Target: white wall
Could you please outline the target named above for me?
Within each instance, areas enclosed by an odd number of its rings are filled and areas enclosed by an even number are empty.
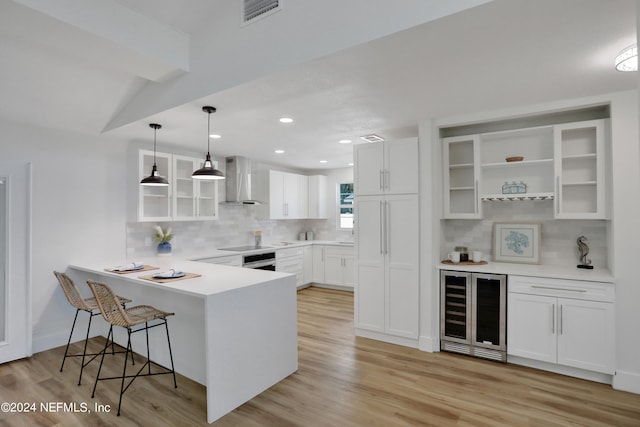
[[[2,162],[22,164],[32,163],[33,172],[32,287],[33,335],[33,351],[37,352],[66,343],[74,312],[66,300],[52,272],[56,270],[64,271],[70,263],[91,259],[106,259],[125,256],[125,215],[126,211],[125,182],[125,155],[124,144],[105,137],[81,135],[22,126],[0,120],[0,134],[2,138]],[[86,328],[85,317],[76,328]],[[85,284],[79,283],[83,292],[89,293]]]

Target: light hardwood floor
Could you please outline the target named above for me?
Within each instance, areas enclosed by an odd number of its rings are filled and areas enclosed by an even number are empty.
[[[299,371],[216,422],[213,426],[259,427],[270,426],[536,426],[640,426],[640,396],[614,390],[609,386],[521,367],[446,353],[428,353],[408,348],[355,337],[353,333],[353,294],[346,292],[311,287],[298,292]],[[85,369],[83,385],[76,386],[80,360],[68,360],[63,373],[58,372],[64,347],[36,354],[28,359],[0,365],[0,402],[45,402],[86,403],[91,410],[95,403],[113,406],[111,413],[70,413],[66,412],[0,413],[0,426],[206,426],[205,387],[178,376],[178,389],[174,389],[170,375],[137,379],[125,394],[121,417],[115,415],[119,385],[118,381],[100,382],[95,400],[90,395],[97,368],[95,361]],[[105,363],[116,375],[122,363],[117,355],[107,357]],[[97,350],[103,340],[97,337],[90,344]],[[255,357],[260,357],[260,349],[256,349]]]

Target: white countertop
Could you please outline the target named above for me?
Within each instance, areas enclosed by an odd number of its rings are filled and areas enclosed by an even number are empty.
[[[600,268],[595,268],[591,270],[574,267],[557,266],[553,265],[535,265],[510,263],[488,262],[488,264],[482,265],[447,264],[439,263],[436,268],[443,270],[500,274],[552,278],[572,280],[593,281],[610,283],[614,283],[615,279],[608,269]]]
[[[254,253],[267,252],[270,250],[275,250],[313,245],[321,245],[345,247],[354,247],[354,242],[340,241],[330,241],[318,240],[308,241],[292,241],[270,242],[263,242],[262,249],[257,249],[242,251],[231,251],[219,249],[214,249],[205,253],[201,252],[196,254],[190,254],[184,255],[184,259],[194,260],[198,260],[228,256],[239,255],[244,255]],[[234,246],[242,246],[240,243]]]
[[[242,268],[192,261],[173,256],[167,257],[150,257],[136,261],[159,268],[156,270],[139,271],[126,274],[119,274],[105,271],[105,268],[110,268],[131,263],[134,260],[96,263],[71,264],[70,268],[135,283],[195,296],[202,297],[250,286],[293,275],[291,273],[277,272],[246,268]],[[138,278],[142,276],[146,276],[170,270],[171,269],[191,273],[200,274],[200,277],[192,278],[164,283],[160,283]],[[231,254],[225,251],[225,255]]]

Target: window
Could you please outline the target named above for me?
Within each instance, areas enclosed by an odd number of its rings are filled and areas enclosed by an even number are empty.
[[[353,208],[353,202],[354,198],[353,191],[353,183],[340,183],[338,187],[338,229],[353,229],[354,225]]]

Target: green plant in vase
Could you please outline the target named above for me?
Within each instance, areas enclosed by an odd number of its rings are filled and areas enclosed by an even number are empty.
[[[155,226],[156,232],[154,236],[158,243],[157,250],[158,255],[162,256],[166,256],[171,255],[172,247],[170,242],[174,236],[171,231],[171,226],[165,229],[160,226]]]

